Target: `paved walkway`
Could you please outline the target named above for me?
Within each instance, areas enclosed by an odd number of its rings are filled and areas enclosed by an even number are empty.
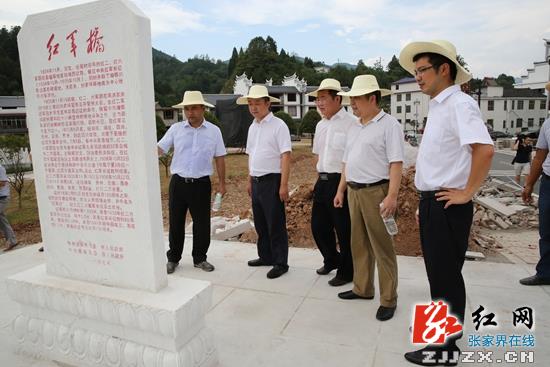
[[[217,267],[213,273],[206,273],[192,266],[188,245],[182,263],[171,277],[187,277],[212,281],[213,287],[213,304],[207,316],[207,324],[215,333],[221,366],[313,366],[317,367],[330,366],[362,367],[377,366],[412,366],[403,359],[403,353],[411,349],[409,329],[414,304],[429,301],[429,293],[422,258],[399,257],[399,302],[395,317],[386,323],[375,320],[375,313],[378,306],[378,296],[372,301],[362,300],[344,301],[337,298],[337,291],[349,290],[348,285],[336,289],[327,285],[330,276],[319,276],[314,271],[321,263],[321,257],[317,250],[292,248],[290,252],[290,271],[278,279],[270,280],[265,277],[268,268],[251,268],[246,266],[246,261],[256,256],[255,246],[250,244],[212,241],[208,259]],[[525,287],[518,284],[518,279],[530,274],[533,265],[478,262],[466,262],[464,270],[468,293],[467,316],[465,336],[461,341],[462,349],[479,352],[493,351],[493,361],[503,358],[505,351],[518,352],[522,350],[533,351],[534,362],[526,365],[549,366],[550,360],[550,287]],[[18,306],[7,297],[4,281],[0,283],[0,344],[0,367],[59,366],[53,362],[39,361],[15,353],[16,347],[10,328],[11,322],[18,313]],[[0,261],[0,275],[2,279],[44,262],[44,254],[37,252],[39,245],[33,245],[5,254]],[[531,334],[535,336],[536,348],[498,347],[484,349],[467,345],[471,334],[508,336]],[[480,305],[497,316],[498,327],[486,327],[475,333],[470,314]],[[512,326],[512,311],[521,306],[533,307],[535,315],[535,329],[530,331],[524,325]],[[490,365],[486,362],[473,365]],[[473,356],[477,362],[480,356]]]

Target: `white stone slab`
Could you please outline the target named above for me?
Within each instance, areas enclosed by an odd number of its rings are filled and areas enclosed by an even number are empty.
[[[156,145],[150,28],[150,21],[135,5],[125,0],[104,0],[28,16],[18,36],[18,41],[26,106],[43,242],[47,249],[47,269],[50,274],[115,286],[156,291],[167,285],[162,236],[162,221]]]
[[[42,265],[14,275],[6,280],[9,296],[21,305],[23,313],[13,321],[14,337],[19,344],[20,351],[38,358],[46,358],[77,366],[212,366],[216,364],[217,358],[211,332],[204,327],[204,317],[210,307],[212,299],[212,289],[209,282],[171,277],[168,286],[156,293],[139,290],[116,288],[63,278],[48,274]]]

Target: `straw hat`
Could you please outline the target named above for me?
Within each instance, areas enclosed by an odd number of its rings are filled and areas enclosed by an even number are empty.
[[[240,105],[245,105],[248,103],[248,99],[255,99],[267,97],[269,98],[271,102],[280,102],[280,100],[274,97],[269,96],[267,88],[265,85],[253,85],[249,90],[249,91],[248,95],[240,97],[237,99],[236,103]]]
[[[318,92],[322,90],[333,90],[338,92],[342,92],[341,84],[338,80],[330,78],[323,79],[319,87],[315,90],[307,94],[307,96],[317,97]],[[349,97],[345,96],[342,96],[342,104],[349,104]]]
[[[214,108],[215,106],[204,101],[202,94],[200,91],[186,91],[183,98],[182,102],[176,105],[171,106],[174,108],[184,108],[184,106],[193,105],[203,105],[209,107]]]
[[[387,89],[381,89],[378,84],[376,77],[372,75],[360,75],[355,77],[352,86],[351,90],[348,92],[340,92],[337,94],[344,96],[354,97],[368,94],[377,91],[381,91],[381,96],[385,96],[391,94],[391,91]]]
[[[421,53],[435,53],[446,57],[456,65],[457,69],[457,75],[455,80],[455,84],[460,85],[470,80],[472,76],[465,68],[458,63],[457,58],[457,54],[455,46],[449,42],[444,40],[433,40],[435,41],[415,42],[410,43],[402,49],[399,58],[399,62],[405,70],[414,75],[415,68],[415,64],[413,61],[414,56]]]

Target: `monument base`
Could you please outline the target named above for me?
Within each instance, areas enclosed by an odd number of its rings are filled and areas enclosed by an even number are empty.
[[[212,300],[212,289],[209,282],[182,278],[169,278],[168,286],[156,293],[112,287],[63,278],[47,274],[45,264],[10,277],[6,282],[9,296],[21,305],[22,313],[15,318],[12,325],[15,337],[20,345],[19,352],[41,359],[47,359],[75,366],[142,367],[170,367],[193,366],[209,367],[217,364],[217,357],[212,334],[204,325],[204,319]]]

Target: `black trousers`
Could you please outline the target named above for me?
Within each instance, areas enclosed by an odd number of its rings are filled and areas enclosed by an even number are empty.
[[[187,182],[181,177],[174,173],[171,179],[169,187],[169,249],[167,253],[168,261],[177,263],[181,259],[183,250],[185,235],[185,221],[188,209],[189,210],[193,221],[193,244],[192,255],[194,263],[197,264],[207,259],[207,253],[210,243],[210,215],[211,183],[208,177],[192,182]]]
[[[288,237],[286,225],[286,217],[284,203],[280,199],[279,194],[279,190],[281,178],[281,174],[269,174],[256,178],[252,178],[252,208],[253,212],[255,229],[258,236],[257,248],[259,258],[265,262],[275,265],[279,265],[288,268]]]
[[[353,281],[353,265],[350,245],[351,231],[351,227],[349,209],[347,199],[347,195],[344,196],[344,203],[342,208],[335,208],[333,203],[338,187],[340,179],[340,175],[331,175],[328,180],[324,180],[318,179],[314,187],[313,204],[312,208],[311,225],[312,233],[317,246],[322,254],[325,267],[337,267],[337,271],[336,276],[344,280]],[[340,251],[337,250],[337,243],[336,238],[338,241]]]
[[[453,205],[444,210],[445,201],[436,201],[433,197],[420,200],[419,208],[420,230],[420,236],[425,265],[430,286],[431,297],[433,301],[443,300],[448,306],[450,310],[459,320],[463,325],[465,312],[466,294],[464,280],[462,274],[462,268],[464,263],[473,216],[473,205],[471,201],[465,204]]]

